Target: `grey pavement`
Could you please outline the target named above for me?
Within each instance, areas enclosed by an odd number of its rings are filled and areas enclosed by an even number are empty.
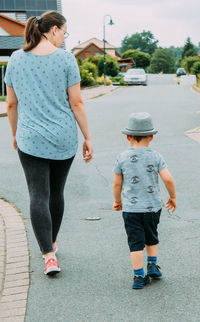
[[[16,154],[11,148],[11,137],[7,118],[0,118],[0,144],[1,148],[0,167],[0,195],[15,204],[22,214],[25,221],[30,251],[30,283],[26,316],[26,322],[45,321],[80,322],[102,322],[119,321],[150,322],[199,321],[200,309],[199,274],[200,260],[199,243],[200,216],[199,193],[200,171],[199,166],[200,152],[199,143],[185,135],[185,132],[198,127],[200,123],[200,96],[191,90],[191,84],[176,85],[171,75],[150,75],[148,87],[136,86],[122,88],[110,95],[85,102],[94,144],[94,160],[85,166],[81,154],[81,135],[78,153],[72,166],[65,191],[66,204],[63,222],[59,236],[59,247],[58,260],[63,271],[54,278],[48,278],[42,273],[43,263],[30,223],[28,194],[23,173]],[[131,290],[132,274],[126,237],[120,212],[113,212],[112,207],[112,168],[117,154],[128,147],[128,140],[120,133],[127,123],[128,115],[134,111],[146,111],[152,114],[155,125],[159,130],[152,143],[152,147],[158,150],[164,157],[176,181],[178,209],[173,216],[163,209],[159,230],[160,235],[159,264],[162,268],[163,279],[152,283],[143,290],[135,291]],[[95,222],[85,221],[88,216],[100,216],[101,220]],[[161,184],[161,195],[164,203],[168,197]]]
[[[0,322],[7,321],[20,322],[24,321],[26,312],[28,292],[30,282],[29,277],[29,252],[27,242],[26,227],[18,210],[10,203],[5,200],[0,198]],[[82,96],[85,102],[100,96],[109,94],[117,90],[117,87],[111,86],[97,86],[81,90]],[[6,109],[6,102],[0,102],[0,117],[4,117],[7,116]]]

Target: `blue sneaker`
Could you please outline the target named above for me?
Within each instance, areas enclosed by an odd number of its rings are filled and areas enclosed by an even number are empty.
[[[145,286],[150,283],[150,279],[149,276],[141,277],[143,276],[134,276],[134,282],[132,286],[133,289],[143,289],[144,287]]]
[[[162,277],[162,273],[160,271],[160,267],[154,263],[148,263],[147,266],[147,276],[149,276],[153,278],[158,278]]]

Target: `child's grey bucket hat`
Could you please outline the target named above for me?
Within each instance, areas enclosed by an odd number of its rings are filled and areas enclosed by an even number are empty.
[[[154,129],[152,118],[150,114],[145,112],[142,112],[138,113],[132,113],[129,118],[128,125],[124,131],[122,131],[122,133],[127,135],[134,136],[147,136],[156,134],[158,131]]]

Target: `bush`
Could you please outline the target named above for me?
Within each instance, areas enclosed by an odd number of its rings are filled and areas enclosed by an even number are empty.
[[[117,77],[112,77],[111,80],[113,82],[119,83],[120,85],[124,85],[124,78],[121,76],[115,76]]]
[[[94,84],[95,82],[95,80],[92,74],[92,73],[87,70],[83,68],[80,68],[81,84],[81,86],[90,86]]]
[[[6,96],[0,96],[0,102],[5,102],[6,100]]]
[[[124,77],[118,76],[114,77],[111,77],[112,82],[118,82]]]
[[[193,65],[192,69],[191,70],[192,74],[196,75],[199,74],[200,74],[200,58],[199,61],[195,62]]]
[[[98,76],[97,81],[99,85],[103,85],[104,83],[104,75],[103,75],[99,77]],[[107,86],[111,85],[112,83],[111,78],[110,80],[108,76],[106,76],[106,82]]]
[[[82,58],[78,57],[79,58],[76,58],[79,68],[81,66],[83,62]]]
[[[200,58],[197,56],[191,56],[189,57],[185,57],[181,62],[181,67],[185,68],[186,72],[189,73],[191,72],[192,68],[195,63],[200,61]]]
[[[147,54],[141,51],[137,50],[127,50],[122,54],[121,58],[128,58],[132,57],[134,59],[135,63],[135,67],[138,67],[145,68],[150,65],[150,55]]]
[[[109,75],[113,77],[117,75],[119,71],[119,67],[116,59],[115,58],[110,56],[111,55],[106,55],[106,75]],[[104,72],[104,59],[103,55],[99,56],[98,57],[98,63],[97,61],[98,72],[99,76],[103,74]]]
[[[83,63],[82,66],[83,69],[88,70],[89,73],[92,73],[93,78],[96,79],[98,72],[98,71],[97,67],[94,63],[90,62],[87,61]]]
[[[100,55],[98,56],[91,56],[85,61],[93,63],[94,64],[97,66],[98,62],[101,57]]]
[[[121,84],[119,85],[124,85],[124,78],[122,77],[119,82]]]
[[[0,63],[0,95],[4,94],[2,92],[1,94],[2,88],[2,66],[4,66],[4,75],[5,75],[7,64],[8,63]],[[6,95],[6,86],[4,82],[4,92]]]

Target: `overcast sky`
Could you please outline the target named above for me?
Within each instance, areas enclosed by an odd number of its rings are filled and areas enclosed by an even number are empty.
[[[77,45],[78,41],[83,42],[91,38],[96,37],[103,40],[103,18],[106,14],[110,14],[115,24],[112,26],[106,25],[106,40],[115,46],[120,47],[122,39],[127,35],[131,35],[137,32],[142,32],[142,30],[150,30],[158,41],[159,39],[159,45],[163,47],[169,47],[170,45],[179,46],[183,46],[187,37],[191,37],[192,42],[197,45],[200,41],[200,0],[62,0],[63,15],[67,18],[67,28],[70,35],[66,42],[67,49],[71,49]],[[109,17],[105,21],[109,23]]]

